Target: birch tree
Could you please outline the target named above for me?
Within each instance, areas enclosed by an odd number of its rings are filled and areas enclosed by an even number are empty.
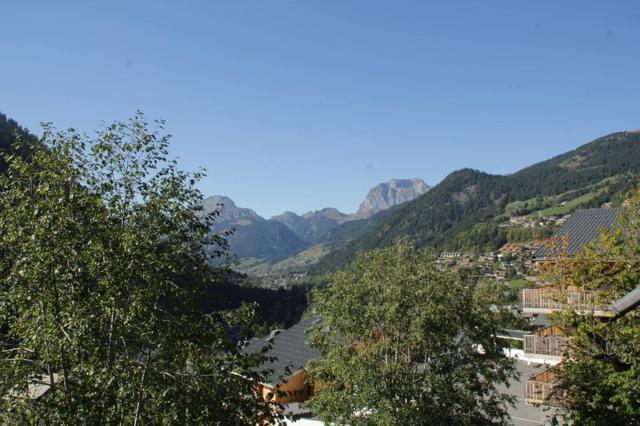
[[[364,425],[443,425],[507,424],[507,408],[514,398],[499,393],[497,386],[515,376],[513,361],[505,357],[496,338],[496,330],[488,310],[474,302],[472,291],[454,275],[437,267],[432,256],[416,249],[408,242],[402,241],[389,248],[360,253],[349,267],[330,276],[328,287],[314,294],[314,307],[323,320],[313,333],[313,342],[323,350],[323,357],[311,366],[311,381],[315,386],[316,393],[310,405],[322,419],[339,424]]]
[[[163,133],[163,122],[148,123],[140,112],[128,121],[109,124],[91,138],[72,130],[58,131],[45,124],[42,137],[28,160],[10,155],[5,158],[8,170],[0,179],[0,416],[1,424],[246,424],[271,419],[270,407],[257,396],[249,380],[253,360],[240,355],[225,332],[238,321],[248,320],[248,310],[203,315],[197,304],[216,277],[209,266],[212,257],[225,256],[226,236],[211,233],[210,227],[217,213],[202,217],[200,210],[202,195],[195,186],[204,173],[185,173],[169,155],[169,136]],[[34,395],[34,389],[46,390],[42,396]],[[205,252],[203,246],[214,248]]]

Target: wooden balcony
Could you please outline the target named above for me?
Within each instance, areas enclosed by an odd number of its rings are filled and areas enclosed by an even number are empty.
[[[535,356],[556,360],[560,360],[567,348],[568,338],[562,335],[562,331],[557,327],[553,326],[544,328],[533,334],[525,335],[524,337],[523,348],[526,356],[531,357],[537,357]]]
[[[551,370],[547,370],[532,376],[525,384],[525,401],[527,404],[538,405],[544,405],[559,406],[563,405],[563,401],[561,397],[557,395],[554,389],[558,381],[558,377],[556,372]]]
[[[596,292],[584,290],[563,290],[556,288],[541,288],[537,289],[522,289],[522,299],[523,313],[534,314],[547,314],[567,308],[572,309],[578,313],[588,315],[604,317],[611,317],[615,315],[613,311],[604,306],[596,305]]]

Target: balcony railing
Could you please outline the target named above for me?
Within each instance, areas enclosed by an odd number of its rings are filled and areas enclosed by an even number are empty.
[[[525,397],[526,403],[531,404],[538,405],[542,404],[547,405],[558,406],[562,405],[562,399],[553,394],[555,384],[531,380],[530,380],[525,383]]]
[[[529,354],[547,356],[558,357],[562,356],[567,346],[568,338],[561,336],[542,336],[535,334],[524,336],[524,353]]]
[[[596,304],[596,291],[574,290],[546,289],[522,289],[523,312],[528,313],[549,313],[568,307],[580,313],[591,313],[597,316],[612,316],[614,312],[607,310],[606,307]]]
[[[551,370],[546,370],[531,377],[525,384],[525,401],[530,404],[540,405],[539,404],[559,406],[562,405],[562,399],[554,389],[557,383],[558,378],[557,373]]]

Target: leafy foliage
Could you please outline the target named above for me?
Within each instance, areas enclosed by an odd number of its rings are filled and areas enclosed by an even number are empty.
[[[511,307],[517,305],[519,301],[520,290],[526,286],[515,282],[500,282],[493,280],[480,280],[474,286],[473,301],[481,306],[486,306],[491,307],[491,321],[497,327],[507,329],[524,330],[528,328],[528,320],[514,313]]]
[[[162,121],[152,130],[140,113],[127,122],[110,124],[91,139],[70,130],[62,133],[46,125],[41,143],[35,146],[28,161],[17,155],[5,155],[8,169],[0,179],[0,348],[0,424],[185,424],[202,423],[247,424],[270,419],[270,407],[257,396],[250,382],[231,372],[235,371],[252,378],[251,367],[261,360],[240,355],[225,331],[252,318],[248,309],[204,315],[198,304],[207,291],[203,284],[217,280],[209,267],[210,256],[225,256],[227,240],[208,231],[217,213],[202,217],[199,213],[202,196],[195,186],[202,173],[190,174],[179,170],[175,161],[168,158],[169,137],[160,134]],[[41,398],[28,398],[36,381],[49,388]],[[203,244],[218,248],[205,254]]]
[[[415,250],[408,242],[402,241],[388,248],[359,253],[354,262],[345,270],[331,275],[329,286],[315,293],[313,300],[316,311],[324,320],[313,333],[312,341],[323,349],[323,358],[312,365],[310,375],[317,392],[310,402],[314,411],[321,419],[339,424],[368,425],[454,424],[459,425],[492,424],[506,424],[508,420],[506,409],[512,398],[498,392],[495,386],[515,376],[513,361],[505,357],[495,336],[496,332],[488,310],[474,302],[471,290],[452,274],[438,269],[428,253]],[[478,345],[485,349],[479,353]]]

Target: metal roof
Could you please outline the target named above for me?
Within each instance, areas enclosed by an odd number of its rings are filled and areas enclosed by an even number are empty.
[[[547,327],[553,324],[549,321],[545,314],[539,314],[541,315],[537,315],[532,323],[532,325],[540,327]]]
[[[508,329],[498,329],[497,332],[496,337],[500,338],[504,338],[516,340],[523,340],[525,335],[530,334],[529,332],[520,330]]]
[[[638,287],[633,290],[622,297],[618,299],[609,305],[609,309],[615,311],[617,315],[623,315],[637,306],[640,305],[640,287]]]
[[[254,353],[260,350],[268,344],[268,338],[273,337],[271,349],[267,352],[267,356],[275,358],[274,360],[265,362],[258,370],[273,370],[267,379],[266,383],[274,386],[280,383],[288,376],[306,366],[309,361],[315,359],[319,358],[321,354],[319,350],[311,347],[307,340],[307,330],[319,322],[319,318],[311,316],[302,320],[290,328],[273,333],[269,336],[261,339],[255,338],[250,340],[244,350],[250,353]]]
[[[592,241],[599,237],[601,229],[612,229],[621,210],[620,208],[593,208],[576,210],[562,226],[557,230],[551,239],[557,241],[557,246],[553,247],[543,246],[534,253],[534,259],[543,259],[550,256],[558,255],[561,249],[562,239],[568,238],[567,254],[570,256],[577,254],[582,248]]]

